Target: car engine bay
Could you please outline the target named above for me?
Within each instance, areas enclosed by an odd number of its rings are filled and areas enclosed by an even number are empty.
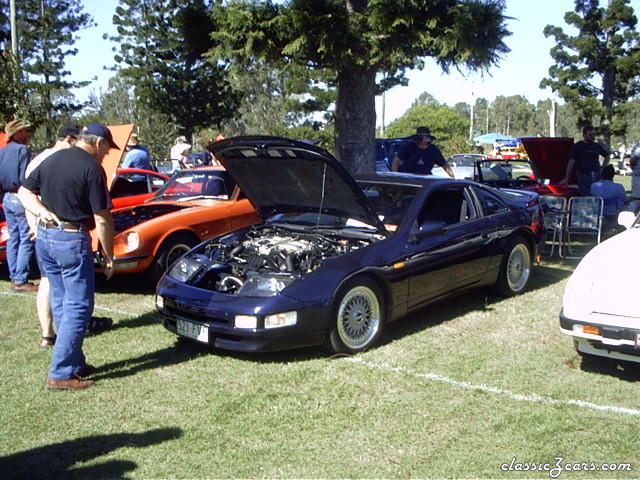
[[[315,270],[328,258],[348,253],[369,245],[377,239],[370,233],[351,236],[335,233],[335,229],[320,233],[309,233],[276,226],[264,226],[250,228],[243,240],[229,244],[222,242],[211,242],[203,249],[194,255],[203,265],[188,283],[203,288],[227,294],[241,294],[261,296],[268,291],[272,295],[276,293],[296,279]]]

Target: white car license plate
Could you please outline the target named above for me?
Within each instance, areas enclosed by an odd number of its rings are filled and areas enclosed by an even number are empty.
[[[209,331],[207,326],[202,324],[194,323],[188,321],[177,319],[177,331],[178,335],[179,335],[191,338],[200,342],[208,344],[209,342]]]
[[[637,333],[636,336],[635,342],[635,346],[636,348],[640,348],[640,333]]]

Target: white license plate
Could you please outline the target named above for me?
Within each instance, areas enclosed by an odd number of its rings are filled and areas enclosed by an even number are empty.
[[[636,348],[640,348],[640,333],[637,333],[636,335],[635,346]]]
[[[179,335],[191,338],[200,342],[208,344],[209,342],[209,331],[207,326],[202,324],[194,323],[188,321],[177,319],[177,331],[178,335]]]

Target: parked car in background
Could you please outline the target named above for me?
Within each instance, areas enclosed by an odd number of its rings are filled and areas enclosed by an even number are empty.
[[[527,153],[528,158],[505,158],[487,157],[476,160],[474,167],[465,166],[465,162],[453,168],[456,177],[471,180],[498,188],[511,188],[532,191],[542,195],[556,195],[568,198],[577,195],[578,191],[575,185],[575,174],[571,177],[569,185],[559,185],[560,180],[564,177],[573,141],[571,138],[526,137],[521,139]],[[441,176],[447,175],[440,167],[434,167],[433,174]]]
[[[204,240],[236,229],[249,226],[259,220],[257,213],[233,180],[221,166],[188,169],[176,172],[165,185],[143,204],[126,208],[117,209],[112,212],[114,221],[114,269],[116,273],[134,273],[145,272],[153,282],[178,258],[192,247]]]
[[[154,193],[162,187],[169,177],[153,171],[137,169],[118,168],[111,184],[110,193],[112,200],[113,208],[119,208],[141,204],[147,199],[154,195]],[[8,238],[8,231],[1,203],[0,206],[0,261],[6,261],[6,242]]]
[[[618,360],[640,363],[640,312],[637,299],[637,273],[640,269],[640,257],[637,253],[637,247],[640,243],[640,217],[631,212],[620,212],[619,221],[628,229],[599,244],[588,252],[578,265],[566,284],[560,316],[560,331],[573,338],[575,348],[581,356],[606,357]]]
[[[210,148],[252,202],[263,222],[204,242],[179,259],[158,282],[156,304],[166,328],[180,336],[221,349],[251,352],[325,344],[330,351],[353,353],[372,347],[387,324],[431,303],[478,287],[492,285],[505,296],[524,292],[530,279],[532,262],[544,236],[541,208],[535,192],[502,191],[464,180],[394,173],[361,175],[354,179],[335,158],[323,149],[292,140],[269,137],[237,137],[218,142]]]

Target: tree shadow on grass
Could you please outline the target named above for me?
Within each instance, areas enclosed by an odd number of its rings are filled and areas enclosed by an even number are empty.
[[[134,462],[125,460],[111,460],[95,465],[74,468],[74,464],[87,462],[123,447],[132,447],[141,448],[179,438],[183,431],[179,428],[162,428],[140,433],[122,433],[90,436],[35,448],[5,456],[0,458],[0,478],[7,480],[72,479],[126,479],[125,473],[134,471],[138,465]]]

